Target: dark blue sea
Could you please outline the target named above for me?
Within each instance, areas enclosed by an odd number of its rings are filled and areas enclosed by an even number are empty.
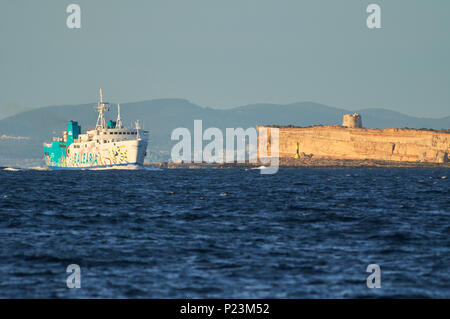
[[[363,168],[359,169],[281,169],[276,175],[261,175],[257,169],[161,169],[82,171],[0,170],[0,298],[6,298],[248,298],[328,298],[417,297],[450,298],[450,169],[405,169]],[[369,264],[378,264],[381,270],[381,288],[368,289],[366,281],[369,274],[366,269]],[[75,263],[81,268],[80,289],[68,289],[66,267]]]

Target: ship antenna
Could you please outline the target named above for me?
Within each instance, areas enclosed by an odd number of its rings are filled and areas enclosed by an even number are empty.
[[[116,124],[116,127],[121,129],[122,127],[123,129],[122,122],[120,112],[120,104],[118,104],[118,112]]]
[[[103,102],[102,90],[100,87],[100,100],[96,107],[95,106],[96,109],[99,113],[98,119],[97,120],[96,129],[104,129],[106,126],[106,121],[103,112],[109,110],[109,103],[107,102]]]

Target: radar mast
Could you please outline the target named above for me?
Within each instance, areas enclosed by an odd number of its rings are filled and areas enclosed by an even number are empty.
[[[99,113],[96,126],[96,129],[105,129],[106,127],[106,122],[103,111],[109,111],[109,109],[110,103],[106,102],[103,102],[102,92],[102,88],[100,88],[100,99],[99,103],[95,106],[95,108]]]

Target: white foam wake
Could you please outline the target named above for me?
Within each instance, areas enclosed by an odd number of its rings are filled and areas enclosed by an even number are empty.
[[[157,167],[147,167],[145,166],[141,169],[152,171],[161,171],[164,169]]]
[[[139,166],[135,165],[127,165],[125,166],[114,166],[91,168],[87,168],[90,170],[138,170],[139,168]]]
[[[48,171],[51,170],[47,167],[42,167],[36,166],[38,167],[31,167],[27,169],[31,170],[44,171]]]
[[[5,171],[21,171],[21,169],[17,168],[8,167],[3,169]]]

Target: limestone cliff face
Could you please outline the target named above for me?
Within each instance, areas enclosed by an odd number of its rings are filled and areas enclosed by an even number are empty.
[[[297,152],[297,142],[300,153],[313,154],[313,158],[360,159],[366,159],[400,161],[413,161],[442,163],[447,162],[450,151],[450,133],[427,130],[401,129],[394,128],[386,129],[347,128],[340,126],[314,126],[316,127],[300,128],[283,127],[279,128],[279,157],[294,157]],[[268,138],[267,153],[270,157],[272,141],[270,135],[270,127],[257,127],[260,142],[262,138]]]

